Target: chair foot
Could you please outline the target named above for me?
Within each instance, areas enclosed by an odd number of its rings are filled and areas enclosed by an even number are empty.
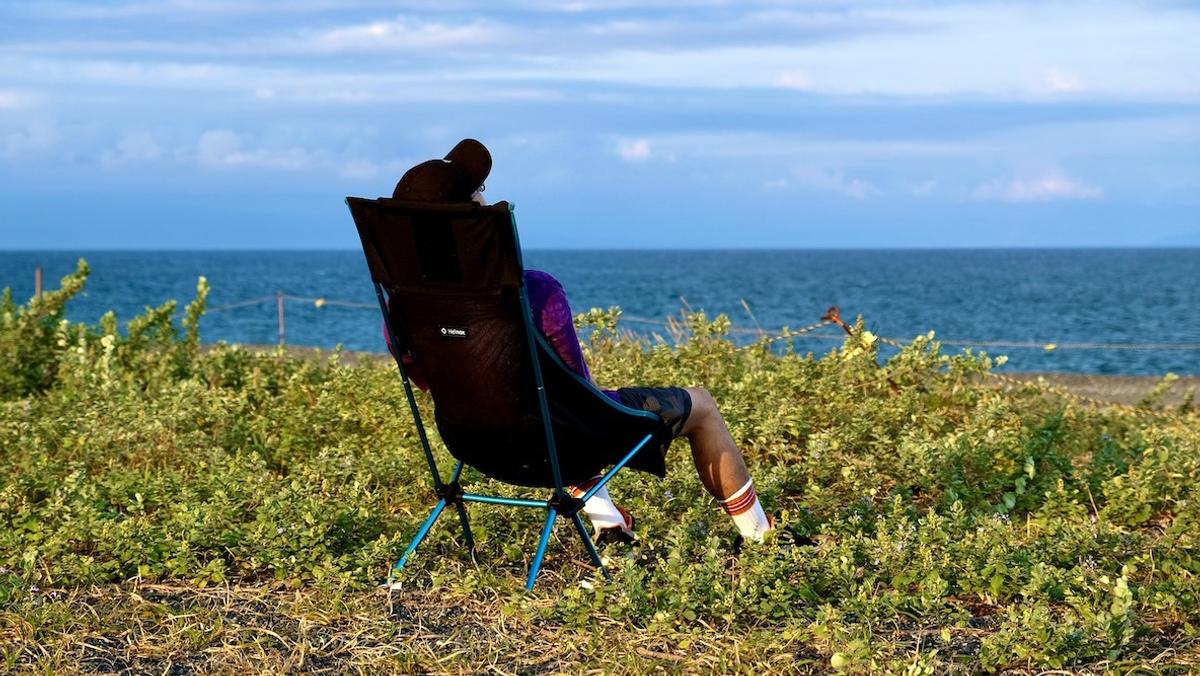
[[[557,515],[557,510],[550,506],[545,520],[538,547],[527,578],[526,586],[526,590],[532,590],[534,586],[536,578],[540,569],[548,543]]]
[[[594,564],[607,580],[610,577],[608,572],[604,567],[602,563],[601,558],[579,514],[576,513],[571,516],[576,529],[580,537]]]
[[[455,504],[458,513],[463,532],[464,539],[468,549],[472,562],[477,564],[477,552],[468,517],[465,504],[460,501]]]
[[[442,498],[436,505],[429,516],[420,528],[416,535],[403,554],[398,560],[389,573],[388,581],[389,587],[392,583],[394,578],[395,572],[399,570],[404,566],[411,555],[428,534],[429,531],[446,506],[446,501]]]

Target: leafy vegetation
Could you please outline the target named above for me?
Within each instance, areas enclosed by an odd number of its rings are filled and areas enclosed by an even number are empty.
[[[83,262],[60,288],[18,307],[6,292],[0,304],[0,656],[6,669],[184,669],[547,670],[885,670],[923,673],[1043,667],[1123,670],[1135,665],[1186,670],[1200,664],[1200,418],[1193,410],[1087,408],[1030,385],[1002,389],[988,379],[992,359],[982,354],[945,355],[932,335],[919,337],[882,365],[866,332],[822,357],[796,352],[785,340],[739,348],[725,338],[728,319],[690,315],[687,340],[675,345],[634,340],[616,331],[617,310],[587,312],[587,356],[601,384],[704,384],[714,394],[751,464],[759,494],[781,528],[778,539],[733,554],[733,525],[701,488],[680,441],[665,481],[629,473],[611,485],[614,498],[638,516],[639,543],[605,549],[613,580],[599,578],[566,528],[558,530],[536,591],[520,591],[541,516],[531,510],[472,507],[480,563],[471,562],[450,519],[438,524],[390,596],[376,588],[432,504],[428,479],[394,365],[378,359],[352,360],[338,351],[309,359],[221,344],[201,349],[199,329],[208,287],[202,278],[178,328],[173,301],[149,310],[120,329],[111,313],[91,327],[64,320],[64,305],[85,283]]]

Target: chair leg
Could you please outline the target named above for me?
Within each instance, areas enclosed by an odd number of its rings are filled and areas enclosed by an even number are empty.
[[[579,514],[575,513],[572,517],[575,527],[581,538],[593,562],[607,580],[610,576],[608,572],[604,567],[599,554]]]
[[[463,531],[464,538],[473,562],[477,562],[476,555],[476,549],[475,544],[470,526],[465,504],[460,501],[455,504]]]
[[[548,511],[536,553],[529,572],[526,584],[526,590],[532,590],[537,576],[540,569],[557,514],[557,510],[553,507],[549,507]]]
[[[429,516],[420,528],[412,541],[404,553],[393,567],[389,574],[389,578],[388,582],[390,586],[395,573],[403,567],[410,556],[427,535],[429,531],[446,506],[447,503],[445,499],[440,499]]]
[[[477,563],[475,545],[464,503],[460,500],[455,504],[463,530],[464,538],[468,548],[472,561]],[[453,471],[448,483],[455,483],[459,481],[464,468],[464,462],[460,460],[456,465]]]

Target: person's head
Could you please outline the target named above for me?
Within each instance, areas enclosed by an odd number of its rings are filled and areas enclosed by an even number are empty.
[[[393,198],[411,201],[446,202],[462,202],[473,201],[484,203],[480,194],[492,165],[491,155],[483,144],[473,139],[463,139],[441,160],[430,160],[414,166],[405,173],[394,189]]]

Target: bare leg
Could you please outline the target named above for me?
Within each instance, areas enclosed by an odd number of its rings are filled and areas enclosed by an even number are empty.
[[[706,389],[699,387],[686,388],[692,400],[691,412],[681,432],[689,440],[696,469],[705,488],[719,500],[724,500],[746,485],[750,477],[743,458],[718,410],[716,402]]]

